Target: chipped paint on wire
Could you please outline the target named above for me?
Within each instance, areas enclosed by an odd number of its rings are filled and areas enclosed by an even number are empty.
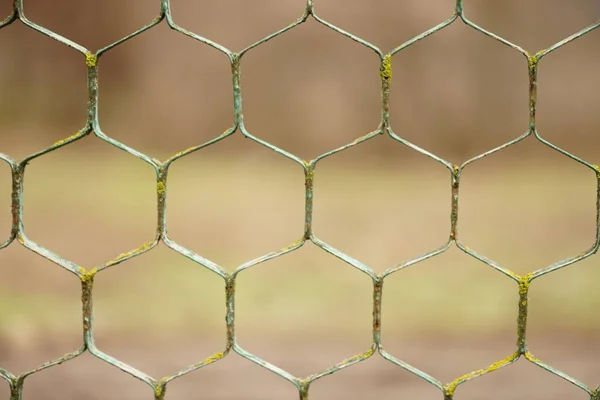
[[[600,242],[600,210],[596,216],[596,239],[587,251],[539,270],[521,276],[478,253],[461,242],[458,233],[460,177],[466,166],[515,144],[532,135],[540,143],[595,171],[597,175],[597,211],[600,209],[600,168],[571,154],[545,139],[536,129],[537,74],[541,58],[599,27],[600,21],[534,54],[482,28],[467,18],[461,0],[457,0],[454,14],[446,20],[386,53],[370,43],[324,20],[316,14],[315,0],[306,0],[303,14],[294,22],[237,52],[183,28],[174,22],[169,0],[161,0],[159,14],[149,24],[94,53],[86,48],[27,19],[24,9],[24,0],[14,0],[12,13],[0,22],[0,28],[18,21],[41,34],[66,45],[80,53],[88,71],[88,116],[85,126],[70,136],[18,161],[0,152],[0,159],[10,166],[12,177],[12,227],[9,237],[0,243],[1,250],[15,241],[42,257],[73,273],[82,284],[82,344],[79,349],[17,375],[0,367],[0,377],[10,384],[11,400],[21,400],[25,378],[38,372],[73,359],[87,351],[99,359],[148,384],[155,399],[163,399],[170,381],[224,359],[232,351],[287,380],[298,389],[299,399],[308,399],[311,383],[376,355],[417,376],[438,389],[446,400],[451,400],[461,384],[510,365],[523,356],[525,360],[571,383],[589,394],[591,400],[600,400],[600,388],[591,388],[538,359],[527,350],[526,328],[529,288],[535,279],[584,259],[597,252]],[[411,143],[394,132],[389,121],[389,98],[392,80],[392,59],[394,55],[431,35],[436,34],[453,23],[463,23],[474,30],[513,49],[525,56],[529,85],[529,125],[527,131],[515,139],[466,161],[461,165],[455,165]],[[255,136],[246,129],[242,112],[241,65],[245,54],[272,39],[306,22],[309,18],[373,51],[380,61],[379,75],[381,79],[381,120],[378,128],[343,146],[325,153],[310,161],[306,161]],[[312,229],[314,185],[317,164],[321,160],[378,136],[383,135],[444,165],[449,170],[451,199],[451,227],[447,242],[436,249],[377,274],[373,269],[316,237]],[[167,181],[169,166],[179,159],[238,133],[299,164],[305,174],[305,228],[297,241],[283,248],[242,264],[231,274],[215,263],[173,241],[167,234],[165,209],[168,186]],[[235,331],[235,285],[238,274],[261,263],[297,250],[309,242],[369,276],[373,282],[373,344],[365,352],[348,358],[324,370],[303,378],[297,377],[242,348],[237,342]],[[234,102],[234,125],[208,142],[183,150],[163,162],[150,157],[110,137],[101,130],[98,118],[98,66],[104,53],[161,23],[166,24],[172,29],[220,52],[230,60]],[[514,281],[518,302],[516,324],[516,348],[514,353],[488,366],[465,374],[446,384],[385,351],[381,336],[383,288],[385,277],[445,252],[453,245]],[[91,133],[99,139],[150,164],[156,172],[157,226],[155,239],[94,268],[88,270],[37,244],[26,236],[23,224],[22,207],[23,181],[27,164],[36,158],[81,139]],[[93,326],[93,295],[94,277],[107,268],[116,266],[153,249],[162,241],[170,248],[222,278],[225,289],[227,339],[223,350],[180,371],[162,378],[154,378],[101,351],[94,343]]]

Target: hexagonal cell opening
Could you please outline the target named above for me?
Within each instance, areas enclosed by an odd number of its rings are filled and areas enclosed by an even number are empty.
[[[22,247],[19,243],[15,242],[0,251],[0,366],[16,375],[35,368],[46,362],[56,359],[80,348],[82,344],[81,293],[81,284],[78,278],[68,271]]]
[[[171,9],[175,23],[185,28],[222,45],[233,51],[239,51],[246,47],[279,30],[294,22],[303,15],[305,2],[301,1],[285,2],[277,0],[255,0],[251,2],[243,0],[224,0],[207,4],[182,0],[171,0]]]
[[[232,351],[223,359],[215,363],[172,381],[167,385],[166,399],[171,400],[191,398],[199,392],[204,397],[212,399],[269,400],[298,400],[298,390],[288,381],[242,357]]]
[[[2,139],[0,151],[18,159],[51,146],[55,142],[71,135],[85,126],[87,102],[86,69],[83,55],[58,42],[16,21],[0,30],[0,50],[10,62],[0,63],[0,85],[9,96],[3,96],[0,100],[0,125],[6,134]]]
[[[528,127],[528,85],[527,62],[523,55],[476,31],[458,20],[445,28],[397,53],[392,60],[394,75],[390,97],[392,129],[400,136],[447,160],[457,164],[509,141],[526,132]]]
[[[309,391],[311,400],[321,400],[341,398],[351,400],[374,398],[383,400],[412,399],[438,399],[442,396],[439,389],[413,374],[397,366],[375,354],[371,358],[313,382]]]
[[[25,0],[24,9],[27,18],[35,23],[53,31],[78,43],[93,51],[111,44],[150,23],[160,13],[160,3],[138,0],[123,2],[116,0],[104,0],[100,2],[86,0],[74,2],[69,0],[58,0],[51,3],[40,0]]]
[[[94,335],[99,349],[158,379],[166,375],[171,375],[224,349],[226,340],[225,321],[225,283],[221,277],[161,244],[148,252],[98,273],[95,279],[94,294],[94,312],[95,316]]]
[[[495,362],[513,353],[516,348],[516,320],[518,312],[518,286],[516,282],[452,246],[447,252],[389,275],[384,281],[382,304],[382,344],[389,353],[443,382]]]
[[[596,177],[594,171],[547,147],[530,136],[522,142],[476,162],[466,167],[461,178],[458,227],[460,240],[467,246],[519,274],[523,274],[534,271],[583,252],[591,247],[595,241],[596,221]]]
[[[0,214],[0,244],[9,239],[11,233],[12,221],[11,207],[12,201],[11,197],[12,193],[12,178],[10,166],[0,159],[0,210],[4,210]]]
[[[600,102],[598,98],[597,91],[600,84],[600,79],[596,73],[600,68],[600,57],[591,49],[595,49],[600,38],[600,30],[595,30],[560,48],[544,57],[539,63],[538,80],[538,94],[539,102],[537,114],[537,128],[542,137],[560,147],[594,164],[600,163],[600,155],[595,134],[600,123],[600,117],[597,112]],[[575,11],[576,7],[568,6]]]
[[[109,136],[153,157],[163,160],[186,148],[202,144],[217,137],[233,125],[233,92],[231,80],[231,68],[226,55],[198,41],[170,29],[164,22],[122,44],[105,53],[99,61],[101,72],[99,80],[101,95],[99,116],[103,131]]]
[[[525,3],[517,0],[508,0],[501,2],[465,2],[464,8],[467,18],[486,29],[512,42],[533,53],[550,46],[578,31],[596,22],[598,11],[597,4],[588,0],[576,0],[566,3],[558,1],[533,0]],[[535,21],[529,18],[535,14]]]
[[[433,160],[416,152],[386,136],[379,136],[318,162],[314,172],[314,194],[313,229],[318,237],[370,266],[380,272],[443,246],[448,241],[450,230],[451,183],[449,170]],[[386,156],[377,156],[378,148],[388,147]]]
[[[534,398],[588,400],[589,394],[565,380],[544,370],[524,359],[524,357],[514,363],[505,367],[464,383],[457,387],[455,394],[455,398],[467,400],[479,400],[493,393],[493,398],[527,399]]]
[[[317,3],[315,9],[317,15],[343,29],[376,45],[385,53],[400,45],[411,38],[418,35],[452,16],[454,12],[454,3],[443,0],[424,0],[417,2],[399,2],[392,0],[360,0],[346,3],[342,0],[330,0]]]
[[[303,236],[305,191],[303,169],[297,163],[243,137],[237,133],[220,142],[176,161],[169,167],[167,211],[169,235],[172,239],[230,270],[252,259],[277,250],[294,242]]]
[[[578,379],[591,387],[598,384],[600,345],[597,339],[600,328],[596,315],[600,302],[597,285],[600,275],[595,257],[588,259],[541,277],[532,282],[529,291],[529,313],[527,327],[528,347],[533,354],[554,367]]]
[[[25,232],[28,238],[87,269],[105,263],[123,253],[153,239],[156,231],[156,175],[152,167],[144,162],[93,137],[87,137],[33,160],[26,168],[24,183],[24,218]]]
[[[381,88],[378,56],[371,50],[311,19],[282,35],[249,51],[241,60],[245,124],[250,133],[277,146],[304,158],[311,158],[350,142],[357,138],[377,129],[381,114]]]
[[[152,398],[152,388],[145,383],[95,357],[89,353],[85,352],[78,357],[63,364],[55,366],[32,375],[25,380],[23,392],[23,400],[50,400],[112,398],[139,400]]]
[[[252,267],[240,273],[236,286],[236,334],[239,345],[247,351],[299,377],[322,371],[345,359],[369,350],[372,342],[372,312],[373,284],[368,276],[307,242],[302,248],[258,266]]]

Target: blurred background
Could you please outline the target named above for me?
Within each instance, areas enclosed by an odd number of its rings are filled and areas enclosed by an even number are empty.
[[[392,57],[391,124],[396,134],[456,164],[522,135],[528,128],[528,81],[526,57],[458,22]],[[378,128],[380,113],[379,61],[375,53],[311,20],[245,54],[241,62],[245,123],[251,133],[308,160]],[[585,251],[595,242],[596,175],[589,169],[530,138],[465,168],[461,184],[459,237],[466,245],[521,275]],[[315,173],[314,232],[319,238],[380,271],[443,245],[450,230],[450,178],[445,167],[387,137],[380,136],[320,162]],[[171,238],[231,271],[244,262],[290,244],[303,234],[304,178],[301,166],[237,134],[172,164],[168,184],[168,225]],[[230,69],[227,56],[169,29],[165,22],[104,54],[100,60],[100,125],[106,134],[161,161],[183,149],[212,139],[234,124]],[[308,243],[297,251],[240,273],[236,291],[236,330],[240,346],[298,376],[308,376],[369,348],[371,341],[372,283],[367,276]],[[389,276],[384,284],[382,340],[388,352],[445,382],[509,356],[515,350],[518,289],[516,283],[453,247],[446,253]],[[88,269],[153,240],[156,223],[155,175],[151,166],[91,136],[31,161],[25,176],[24,224],[27,237]],[[161,245],[150,252],[96,275],[94,294],[96,343],[100,349],[159,379],[222,350],[225,342],[224,283],[219,277]],[[76,132],[86,121],[86,68],[81,55],[17,22],[0,30],[0,151],[18,160]],[[80,284],[77,277],[15,243],[0,251],[0,366],[18,374],[81,346]],[[600,384],[599,262],[595,256],[534,281],[531,288],[527,338],[532,354],[593,388]],[[600,164],[598,147],[600,66],[598,29],[545,57],[540,63],[538,129],[544,138],[592,163]],[[596,0],[464,1],[466,14],[473,22],[534,53],[598,21],[600,6]],[[24,0],[27,18],[94,51],[142,27],[159,14],[159,0]],[[303,14],[304,0],[171,0],[176,23],[236,51],[295,21]],[[453,0],[315,0],[318,16],[388,51],[452,16]],[[81,357],[26,378],[24,399],[151,399],[150,387],[85,353]],[[175,381],[168,386],[166,399],[297,399],[297,393],[290,383],[232,353],[217,363]],[[310,399],[442,399],[440,391],[379,357],[373,358],[313,383]],[[513,365],[458,387],[456,399],[589,399],[585,392],[521,359]],[[0,233],[10,234],[10,170],[0,165]],[[10,14],[12,0],[1,0],[0,15]],[[0,398],[8,398],[8,384],[0,382]]]

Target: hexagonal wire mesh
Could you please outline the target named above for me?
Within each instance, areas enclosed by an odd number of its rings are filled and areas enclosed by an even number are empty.
[[[502,368],[524,357],[530,362],[566,380],[589,394],[591,399],[600,400],[600,387],[593,389],[538,359],[528,351],[526,337],[529,286],[536,278],[578,262],[597,252],[600,242],[600,167],[589,163],[547,141],[536,130],[537,72],[540,60],[554,50],[600,27],[600,21],[534,54],[478,26],[466,17],[461,0],[457,0],[454,14],[447,20],[386,53],[370,43],[321,19],[315,12],[314,0],[307,0],[303,15],[290,25],[237,52],[187,30],[173,22],[169,0],[161,0],[160,14],[148,25],[93,53],[80,45],[28,20],[24,13],[23,0],[15,0],[11,14],[0,23],[0,29],[18,20],[30,28],[68,46],[83,55],[88,73],[88,115],[86,125],[73,135],[19,161],[0,153],[0,158],[11,166],[12,178],[12,227],[10,237],[0,245],[0,249],[9,246],[15,239],[26,248],[66,269],[78,277],[82,283],[83,329],[83,344],[79,350],[47,362],[32,370],[16,375],[0,367],[0,376],[10,384],[12,400],[21,399],[25,377],[77,357],[86,351],[149,385],[153,391],[155,399],[163,399],[169,382],[191,372],[221,360],[232,350],[247,359],[269,370],[292,383],[298,390],[301,399],[307,399],[310,385],[316,380],[370,358],[376,354],[423,379],[440,390],[445,399],[452,399],[456,388],[463,383]],[[409,142],[394,132],[389,122],[389,99],[392,76],[392,56],[426,37],[439,32],[452,23],[462,23],[524,55],[528,61],[529,89],[529,129],[518,138],[470,159],[459,165],[455,165]],[[372,50],[380,59],[381,97],[381,120],[378,129],[358,138],[352,142],[321,155],[311,161],[306,161],[253,135],[245,128],[242,110],[242,94],[240,86],[240,66],[244,55],[256,47],[311,19]],[[459,193],[461,173],[467,165],[515,144],[532,135],[540,143],[595,171],[598,177],[596,231],[596,238],[592,247],[585,252],[530,273],[520,276],[471,249],[460,241],[457,230]],[[449,171],[451,183],[451,229],[447,242],[441,247],[391,268],[379,274],[367,265],[336,249],[316,237],[312,230],[313,182],[316,167],[319,161],[377,136],[384,135],[444,165]],[[242,264],[232,273],[226,272],[222,267],[174,242],[167,233],[165,216],[168,169],[173,162],[203,148],[225,139],[237,133],[248,138],[302,166],[305,176],[305,226],[300,239],[286,247]],[[304,378],[296,377],[272,364],[246,351],[237,344],[235,332],[235,305],[234,301],[236,277],[242,271],[264,262],[297,250],[309,242],[368,275],[373,281],[373,344],[367,351],[343,361],[327,369]],[[163,161],[152,158],[107,136],[101,129],[98,118],[98,65],[104,53],[161,23],[165,23],[172,29],[219,51],[230,60],[234,102],[234,125],[212,140],[182,151]],[[386,277],[400,270],[441,254],[453,245],[514,281],[519,294],[516,349],[514,353],[491,365],[462,376],[446,384],[395,357],[384,349],[380,336],[381,322],[382,287]],[[89,271],[35,243],[25,235],[22,219],[22,198],[25,167],[31,160],[81,139],[89,134],[150,164],[156,172],[156,189],[158,200],[158,220],[155,240]],[[175,374],[161,379],[156,379],[101,351],[94,343],[92,299],[94,276],[102,271],[153,249],[160,242],[223,278],[226,290],[226,314],[227,336],[226,346],[222,351]]]

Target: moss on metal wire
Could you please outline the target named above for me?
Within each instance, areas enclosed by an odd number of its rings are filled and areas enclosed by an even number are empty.
[[[306,0],[303,15],[298,20],[237,52],[232,51],[217,43],[178,26],[173,20],[169,0],[161,0],[160,14],[149,24],[94,53],[74,42],[26,19],[22,0],[14,0],[11,16],[0,22],[0,29],[19,19],[29,27],[85,56],[85,63],[88,68],[88,95],[86,128],[18,162],[5,155],[0,155],[11,166],[13,186],[11,200],[12,220],[11,237],[2,247],[8,246],[15,239],[30,250],[77,275],[81,282],[82,292],[84,343],[80,350],[48,362],[29,372],[16,376],[2,369],[2,376],[11,386],[11,400],[20,400],[25,377],[77,357],[86,350],[101,360],[137,378],[153,388],[155,399],[160,400],[164,398],[168,382],[226,357],[230,350],[287,380],[296,386],[301,399],[308,399],[310,382],[372,357],[377,351],[385,359],[419,377],[443,391],[446,398],[451,400],[458,385],[506,366],[524,355],[527,360],[574,384],[598,400],[598,389],[591,389],[560,371],[540,361],[527,351],[526,328],[529,288],[534,279],[582,260],[596,253],[600,245],[599,240],[587,251],[521,277],[470,249],[458,241],[456,227],[458,216],[459,174],[466,165],[488,156],[533,135],[543,145],[595,170],[598,177],[597,196],[600,205],[600,166],[589,163],[545,140],[536,130],[537,84],[537,72],[540,59],[560,47],[600,27],[600,21],[534,54],[471,22],[465,15],[462,0],[456,0],[454,13],[448,20],[416,36],[385,54],[376,46],[320,18],[315,12],[312,0]],[[427,37],[441,31],[456,21],[460,21],[479,33],[505,45],[526,57],[529,80],[529,131],[522,136],[470,159],[461,165],[455,165],[409,142],[392,130],[389,121],[389,101],[392,76],[392,56]],[[257,47],[305,22],[309,18],[342,36],[375,52],[380,59],[379,72],[381,80],[381,121],[378,129],[308,162],[255,136],[244,127],[242,107],[241,64],[243,55]],[[305,224],[303,237],[290,245],[246,263],[230,274],[219,266],[172,241],[167,235],[165,206],[167,169],[170,162],[223,139],[236,132],[305,168]],[[331,156],[371,139],[379,134],[387,134],[394,145],[399,143],[449,168],[452,173],[452,202],[450,239],[445,245],[377,275],[372,268],[312,235],[313,192],[315,167],[318,160]],[[324,371],[312,375],[306,379],[297,378],[280,368],[240,348],[235,341],[235,281],[238,272],[298,249],[306,241],[311,241],[315,246],[368,275],[373,282],[373,345],[368,351],[349,358]],[[382,286],[385,278],[407,266],[416,264],[447,251],[453,245],[463,248],[468,255],[501,272],[518,283],[517,352],[485,368],[463,375],[444,386],[430,375],[417,369],[385,352],[380,345]],[[179,34],[187,36],[222,53],[230,62],[234,103],[233,110],[234,125],[211,141],[181,151],[163,163],[109,137],[101,130],[98,115],[98,64],[100,55],[163,22]],[[22,198],[25,167],[30,161],[74,141],[92,131],[96,137],[107,145],[118,148],[154,167],[157,172],[158,216],[156,239],[89,271],[37,244],[25,236],[23,225]],[[94,344],[92,329],[93,319],[92,296],[95,275],[102,269],[122,262],[152,249],[160,241],[223,279],[225,284],[227,343],[225,351],[216,353],[204,360],[158,381],[113,357],[99,351]],[[596,215],[596,228],[600,230],[600,215]]]

